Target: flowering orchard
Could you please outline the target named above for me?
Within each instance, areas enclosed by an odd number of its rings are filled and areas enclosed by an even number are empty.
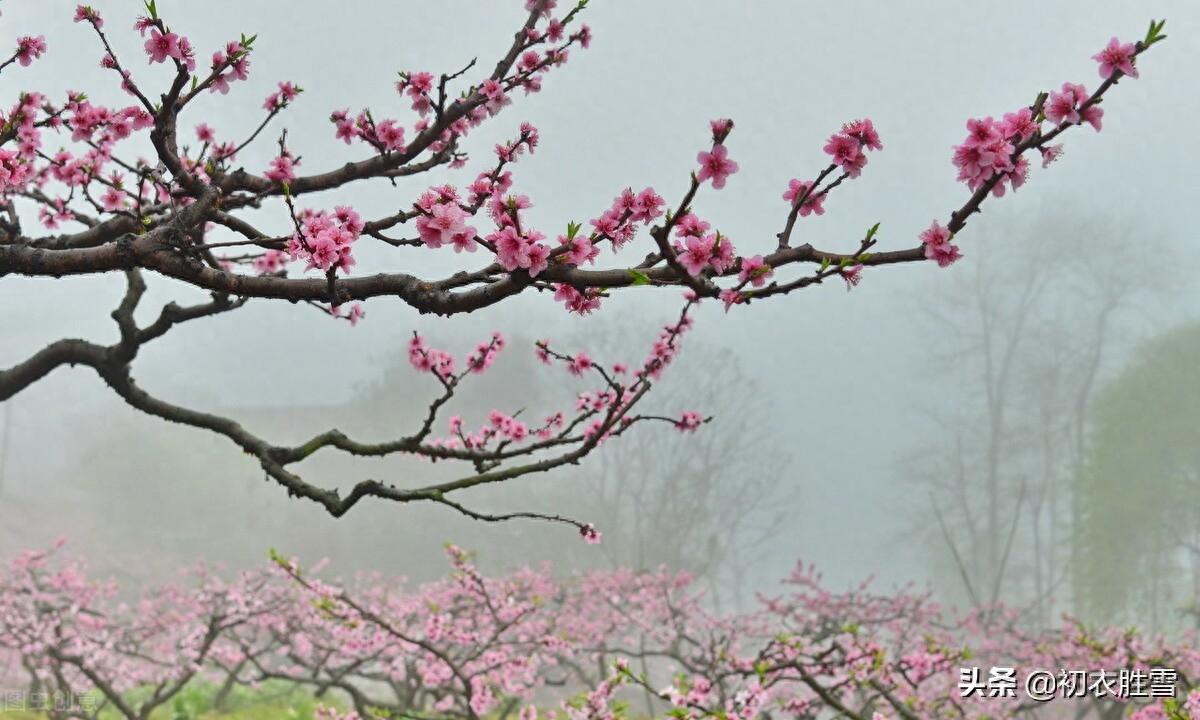
[[[1200,718],[1200,691],[1190,690],[1200,668],[1200,647],[1194,634],[1168,640],[1121,629],[1091,628],[1068,618],[1060,628],[1029,635],[1018,630],[1019,613],[999,607],[958,617],[907,588],[890,597],[873,592],[868,583],[841,593],[826,589],[813,568],[799,564],[776,596],[762,597],[759,610],[740,615],[714,616],[687,575],[603,571],[556,580],[547,567],[494,578],[482,575],[463,551],[450,546],[451,575],[442,581],[413,589],[375,575],[351,584],[323,581],[281,556],[266,570],[242,573],[230,583],[203,569],[184,584],[155,588],[130,605],[112,601],[116,586],[88,579],[81,562],[50,552],[25,551],[0,577],[0,668],[5,688],[79,698],[76,717],[95,718],[102,712],[133,719],[171,702],[189,682],[202,679],[227,687],[267,682],[302,687],[326,699],[328,718],[408,717],[437,718],[611,718],[668,715],[682,719],[767,717],[932,718],[1132,717],[1141,720]],[[1139,696],[1112,686],[1036,700],[1022,694],[964,692],[963,667],[1015,667],[1015,680],[1026,680],[1035,668],[1149,675],[1170,668],[1169,679]]]
[[[557,0],[527,0],[509,48],[493,61],[440,71],[403,67],[394,86],[398,98],[375,108],[328,110],[331,136],[346,143],[346,162],[310,168],[280,125],[301,99],[297,79],[284,79],[260,105],[261,123],[246,137],[227,137],[215,118],[197,117],[196,100],[213,93],[232,102],[255,61],[255,36],[240,36],[217,48],[198,48],[149,1],[144,15],[120,29],[89,5],[73,10],[80,36],[90,35],[100,62],[128,97],[128,105],[98,106],[81,90],[56,99],[35,91],[21,93],[4,115],[0,134],[0,275],[58,278],[122,272],[128,289],[113,313],[120,339],[110,346],[71,338],[53,342],[0,373],[0,400],[9,399],[60,366],[88,366],[127,404],[150,415],[223,435],[260,463],[268,478],[339,517],[365,498],[443,503],[475,518],[494,520],[533,514],[489,515],[473,511],[458,500],[465,489],[576,463],[608,440],[643,422],[667,422],[688,433],[706,420],[696,411],[676,418],[640,412],[641,402],[678,351],[696,303],[713,299],[730,311],[836,278],[853,288],[873,266],[932,260],[944,268],[962,256],[955,239],[984,202],[1021,188],[1038,160],[1043,168],[1061,154],[1062,136],[1084,124],[1100,131],[1106,95],[1123,78],[1137,78],[1139,56],[1165,37],[1158,21],[1139,42],[1112,41],[1097,52],[1099,84],[1093,89],[1069,82],[1008,113],[966,121],[967,134],[949,155],[968,191],[962,205],[911,235],[915,246],[878,252],[879,222],[865,231],[849,254],[792,242],[798,221],[824,212],[831,192],[864,175],[870,154],[884,149],[880,134],[869,118],[849,122],[823,142],[829,162],[781,188],[781,231],[773,238],[738,238],[705,222],[702,204],[746,169],[738,165],[734,121],[722,118],[697,131],[697,162],[672,187],[616,188],[609,206],[585,222],[563,221],[560,227],[533,227],[514,167],[540,146],[536,127],[513,121],[513,138],[480,155],[468,155],[473,131],[513,107],[592,43],[592,30],[581,21],[587,1],[561,8]],[[430,374],[442,390],[417,428],[388,442],[365,443],[332,429],[297,445],[276,445],[228,418],[166,402],[135,383],[130,366],[145,346],[179,326],[232,312],[253,301],[286,300],[354,325],[365,322],[367,300],[398,299],[421,312],[448,316],[493,306],[524,292],[546,292],[573,314],[595,313],[613,290],[683,288],[686,301],[643,360],[597,358],[538,342],[538,356],[596,384],[570,408],[537,420],[498,410],[478,425],[440,412],[469,375],[484,373],[505,343],[498,333],[461,361],[415,336],[409,350],[415,369]],[[454,481],[414,488],[366,478],[343,494],[302,478],[292,467],[323,448],[365,458],[407,453],[433,461],[459,461],[467,469]],[[410,178],[443,167],[462,170],[463,182],[430,187],[389,215],[366,218],[353,207],[322,202],[331,191]],[[363,243],[379,243],[399,254],[454,253],[462,269],[442,279],[398,272],[370,272],[355,257]],[[147,275],[168,278],[211,293],[208,303],[165,305],[148,325],[133,318],[145,301]],[[54,50],[39,36],[26,36],[0,69],[30,83],[38,58]],[[243,167],[237,159],[251,143],[273,143],[273,158],[263,167]],[[262,223],[273,214],[288,230],[275,235]],[[571,519],[550,518],[573,523],[590,539],[599,539],[595,529]]]

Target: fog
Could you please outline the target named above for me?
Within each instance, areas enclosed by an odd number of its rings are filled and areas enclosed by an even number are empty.
[[[831,192],[822,215],[800,220],[800,242],[851,253],[868,227],[880,222],[880,250],[909,249],[934,218],[944,221],[969,196],[949,160],[968,118],[1003,115],[1068,82],[1099,83],[1093,55],[1112,37],[1140,40],[1151,18],[1167,18],[1167,41],[1139,58],[1140,79],[1124,79],[1106,96],[1103,132],[1082,126],[1064,135],[1065,155],[1012,194],[988,200],[957,239],[965,257],[948,269],[929,263],[868,268],[852,292],[839,280],[725,311],[715,299],[702,304],[682,352],[644,407],[715,416],[693,436],[667,430],[616,438],[574,468],[463,493],[459,501],[484,510],[560,512],[598,523],[606,541],[586,546],[570,527],[521,520],[484,525],[439,506],[368,501],[337,520],[265,479],[257,463],[221,437],[151,419],[124,405],[91,370],[59,370],[3,404],[0,555],[44,546],[63,534],[97,569],[147,583],[198,557],[257,567],[272,547],[310,563],[329,555],[336,571],[375,570],[424,579],[444,573],[443,542],[479,550],[484,567],[509,569],[550,559],[563,569],[680,562],[706,574],[723,600],[745,603],[802,559],[820,566],[831,583],[929,584],[953,602],[971,601],[961,575],[1019,603],[1051,592],[1048,614],[1073,608],[1064,568],[1043,559],[1070,555],[1072,436],[1090,420],[1071,413],[1082,366],[1095,361],[1093,392],[1121,373],[1142,343],[1197,317],[1192,218],[1199,98],[1191,75],[1200,62],[1200,7],[1184,2],[1009,3],[1000,11],[965,2],[839,4],[606,0],[585,9],[595,42],[546,78],[543,92],[522,98],[465,140],[472,162],[396,183],[364,183],[308,202],[325,207],[348,201],[368,218],[408,205],[430,184],[467,183],[490,162],[489,149],[529,120],[542,134],[537,152],[514,165],[514,191],[532,198],[531,221],[549,233],[600,214],[623,188],[652,186],[674,206],[710,137],[709,120],[730,116],[737,124],[726,144],[740,168],[721,192],[704,185],[693,208],[748,255],[772,251],[789,209],[780,198],[790,178],[812,179],[827,161],[821,146],[844,122],[870,117],[885,143],[858,178]],[[328,321],[310,307],[266,300],[178,329],[139,355],[133,372],[145,389],[178,403],[230,416],[275,443],[295,442],[332,427],[377,440],[410,431],[438,389],[408,366],[405,347],[413,331],[459,355],[499,330],[511,340],[495,370],[468,383],[457,406],[481,423],[490,409],[570,407],[579,383],[534,361],[532,341],[541,338],[611,361],[639,362],[682,305],[678,289],[619,289],[590,317],[571,316],[547,294],[529,292],[479,312],[447,319],[424,317],[394,298],[372,298],[358,327]],[[208,122],[222,138],[243,137],[261,120],[260,102],[282,79],[306,91],[238,161],[258,173],[266,167],[282,127],[308,173],[363,156],[334,138],[329,112],[366,107],[407,117],[392,87],[398,70],[457,71],[475,56],[488,69],[524,18],[518,2],[222,2],[158,2],[159,13],[198,48],[198,58],[239,34],[257,35],[249,80],[190,108],[180,127]],[[111,342],[123,282],[118,276],[0,280],[0,367],[8,367],[62,336]],[[7,2],[2,9],[6,37],[44,33],[50,52],[29,68],[8,68],[0,78],[0,92],[85,90],[96,102],[122,102],[94,37],[63,4]],[[308,481],[343,489],[368,476],[409,485],[452,476],[455,468],[406,460],[364,461],[324,451],[300,466]],[[371,247],[357,253],[363,272],[404,271],[437,278],[459,268],[460,255]],[[1065,399],[1044,405],[1064,429],[1046,466],[1026,467],[1032,409],[1050,396],[1033,376],[1056,367]],[[1024,502],[1003,484],[989,503],[961,499],[983,487],[985,471],[969,463],[953,472],[942,454],[955,447],[974,459],[993,430],[996,473],[1030,479]],[[114,45],[144,82],[167,75],[142,63],[130,3],[97,2]],[[1003,583],[988,574],[986,554],[953,560],[995,506],[1002,537],[1015,536]],[[997,384],[983,338],[1016,338],[1011,380]],[[173,281],[148,276],[154,302],[203,297]],[[712,505],[677,513],[693,483],[705,487]],[[261,227],[284,233],[287,215],[266,209]],[[643,501],[614,498],[634,472]],[[651,251],[643,233],[629,257]],[[1111,545],[1137,528],[1114,526]],[[1007,406],[1005,423],[988,413]]]

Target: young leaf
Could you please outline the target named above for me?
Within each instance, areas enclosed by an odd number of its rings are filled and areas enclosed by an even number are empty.
[[[634,269],[628,269],[627,271],[632,280],[631,286],[639,286],[652,284],[650,278],[644,274]]]

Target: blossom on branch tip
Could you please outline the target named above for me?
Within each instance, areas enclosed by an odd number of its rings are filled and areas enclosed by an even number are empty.
[[[104,22],[98,11],[89,6],[83,5],[77,5],[73,21],[77,22],[87,21],[91,23],[98,29],[102,29]]]
[[[675,422],[676,428],[682,432],[695,432],[703,422],[703,418],[699,413],[692,411],[687,411],[682,413],[680,419]]]
[[[290,82],[279,82],[277,91],[268,96],[263,103],[263,109],[269,111],[280,109],[286,106],[297,97],[298,94],[303,91]]]
[[[34,59],[40,58],[42,54],[46,52],[47,48],[45,41],[44,36],[40,35],[35,37],[29,36],[19,37],[16,57],[19,63],[23,66],[28,66],[32,63]]]
[[[826,154],[830,155],[834,164],[838,166],[851,178],[857,178],[868,160],[861,149],[861,143],[855,138],[839,133],[831,136],[829,140],[823,149]]]
[[[717,119],[710,121],[710,126],[714,144],[722,144],[733,128],[734,124],[732,119]]]
[[[294,168],[300,162],[287,152],[283,154],[274,158],[270,162],[270,168],[264,172],[264,177],[281,184],[289,182],[296,178]]]
[[[880,138],[870,119],[862,119],[845,124],[842,129],[842,134],[852,137],[859,141],[860,145],[867,150],[882,150],[883,148]]]
[[[1113,36],[1105,48],[1091,58],[1099,62],[1099,74],[1104,79],[1110,78],[1118,71],[1132,78],[1138,78],[1135,55],[1136,47],[1134,43],[1121,43],[1118,38]]]
[[[825,194],[815,194],[811,193],[813,186],[812,181],[801,181],[797,179],[789,180],[788,189],[782,194],[782,199],[789,203],[794,205],[798,198],[804,197],[803,203],[798,212],[799,216],[806,217],[812,214],[823,215],[825,211],[823,205]]]
[[[601,541],[602,533],[596,529],[592,523],[588,523],[580,528],[580,534],[586,543],[591,544],[599,544]]]

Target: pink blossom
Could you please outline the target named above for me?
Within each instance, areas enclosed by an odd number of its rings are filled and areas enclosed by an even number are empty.
[[[710,224],[700,219],[694,213],[688,213],[677,219],[675,226],[677,237],[696,236],[702,236],[709,230]]]
[[[525,266],[530,276],[535,278],[548,267],[549,256],[551,248],[541,243],[531,242],[526,246],[526,255],[528,260]]]
[[[417,219],[416,226],[421,240],[427,247],[436,248],[455,242],[455,236],[469,232],[474,236],[474,228],[470,228],[465,224],[466,212],[455,203],[442,203],[434,206],[428,215],[422,215]]]
[[[920,238],[925,246],[925,255],[927,259],[935,260],[941,268],[947,267],[962,257],[958,247],[949,242],[952,237],[948,230],[935,220],[930,228],[920,233]]]
[[[861,272],[863,268],[863,264],[859,263],[839,271],[846,284],[848,292],[860,283],[861,279]]]
[[[599,255],[600,250],[586,237],[578,236],[573,240],[569,241],[569,248],[566,252],[559,256],[562,261],[568,264],[580,266],[586,263],[594,263],[595,258]],[[560,244],[567,245],[568,243],[564,235],[558,238]]]
[[[697,180],[701,183],[711,178],[714,189],[722,189],[725,185],[728,176],[738,171],[738,164],[727,157],[727,150],[723,144],[715,144],[711,152],[699,152],[696,159],[702,167],[697,175]]]
[[[103,28],[103,20],[98,12],[89,6],[81,5],[76,7],[74,18],[74,22],[89,21],[98,29]]]
[[[497,261],[507,270],[511,271],[529,265],[528,246],[526,239],[519,234],[514,226],[510,225],[487,236],[487,240],[493,243],[496,251]]]
[[[573,375],[580,376],[586,371],[592,368],[593,362],[586,353],[581,351],[574,356],[568,363],[568,371]]]
[[[870,119],[863,119],[848,123],[842,127],[842,134],[853,137],[858,140],[863,148],[870,150],[882,150],[883,148],[880,138]]]
[[[126,193],[116,187],[109,187],[101,198],[101,204],[106,211],[111,212],[115,212],[124,208],[127,197]]]
[[[716,119],[709,122],[713,138],[713,142],[716,144],[722,143],[727,136],[732,131],[734,123],[731,119]]]
[[[270,161],[270,167],[263,175],[268,179],[280,183],[287,183],[295,179],[294,167],[296,163],[295,159],[290,154],[286,153],[285,154],[274,158]]]
[[[736,253],[733,245],[727,236],[718,233],[709,262],[718,274],[723,274],[732,267],[736,259]]]
[[[861,149],[861,143],[855,138],[840,133],[831,136],[823,150],[832,157],[833,163],[838,166],[851,178],[857,178],[868,160]]]
[[[920,233],[919,237],[923,243],[927,245],[944,243],[949,241],[950,235],[949,230],[942,226],[939,221],[935,220],[930,228]]]
[[[651,188],[646,188],[635,197],[630,220],[634,222],[641,222],[647,224],[662,215],[662,208],[666,201]]]
[[[1039,125],[1034,119],[1030,108],[1025,107],[1013,113],[1006,113],[1001,126],[1003,135],[1007,139],[1015,139],[1018,143],[1033,136],[1039,129]]]
[[[741,266],[738,278],[740,283],[750,282],[753,287],[762,287],[766,281],[773,276],[773,271],[769,266],[765,265],[762,255],[756,255],[752,257],[743,257],[741,260]]]
[[[812,181],[801,181],[797,179],[792,179],[782,197],[788,204],[794,204],[798,198],[805,197],[799,212],[800,217],[806,217],[812,214],[820,215],[824,214],[823,202],[826,196],[822,194],[815,194],[811,192],[813,185]]]
[[[962,257],[961,253],[956,245],[947,242],[938,244],[929,244],[925,246],[925,255],[927,259],[935,260],[940,267],[947,267]]]
[[[24,36],[19,38],[16,56],[19,63],[23,66],[29,66],[34,59],[40,58],[42,54],[46,52],[47,48],[45,41],[44,36],[40,35],[35,37],[29,36]]]
[[[963,145],[967,147],[986,147],[1003,138],[999,124],[990,117],[981,119],[969,119],[967,122],[968,136]]]
[[[162,63],[169,57],[182,61],[184,58],[183,51],[180,45],[180,37],[174,33],[163,34],[156,28],[151,28],[150,37],[146,42],[144,48],[149,58],[149,64]]]
[[[252,265],[255,271],[261,274],[270,274],[280,271],[287,259],[287,255],[281,251],[272,249],[267,251],[262,255],[254,259]]]
[[[596,529],[592,523],[586,523],[580,530],[580,534],[586,543],[591,544],[599,544],[601,541],[602,533]]]
[[[487,100],[485,107],[490,115],[496,115],[504,107],[512,104],[512,100],[507,96],[502,85],[495,80],[489,78],[483,82],[480,88],[480,92],[484,95]]]
[[[717,242],[717,235],[707,235],[703,237],[690,236],[686,238],[684,248],[678,254],[677,258],[681,265],[693,276],[698,276],[709,263]]]
[[[1107,46],[1091,58],[1099,62],[1099,73],[1102,78],[1107,79],[1115,75],[1118,71],[1132,78],[1139,78],[1135,62],[1135,56],[1136,48],[1134,43],[1121,43],[1117,37],[1112,37]]]
[[[1102,128],[1102,118],[1104,113],[1104,109],[1096,103],[1084,109],[1081,113],[1083,121],[1089,123],[1098,133]]]
[[[745,297],[738,291],[730,289],[724,289],[719,294],[719,298],[723,303],[726,314],[733,305],[745,302]]]
[[[692,411],[683,412],[679,420],[675,422],[676,428],[683,432],[695,432],[703,422],[703,418],[699,413]]]
[[[1064,83],[1060,91],[1051,93],[1045,108],[1045,115],[1052,122],[1056,124],[1067,123],[1072,125],[1083,121],[1077,107],[1088,99],[1088,93],[1082,84]]]
[[[1042,167],[1045,168],[1061,156],[1063,152],[1063,144],[1060,143],[1052,146],[1038,148],[1042,156]]]
[[[17,152],[0,148],[0,192],[20,185],[27,179],[31,171],[31,166],[22,160]]]
[[[600,304],[599,291],[591,288],[581,292],[571,286],[562,283],[555,285],[555,301],[564,303],[569,312],[586,315],[599,308]]]

